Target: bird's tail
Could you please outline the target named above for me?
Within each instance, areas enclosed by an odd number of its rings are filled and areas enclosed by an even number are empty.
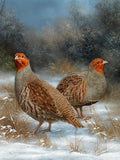
[[[79,128],[83,128],[84,127],[81,123],[76,117],[76,119],[72,119],[72,121],[70,118],[66,118],[70,124],[71,123],[74,127]]]

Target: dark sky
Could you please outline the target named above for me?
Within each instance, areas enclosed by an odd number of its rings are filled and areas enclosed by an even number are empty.
[[[67,14],[67,7],[71,1],[72,0],[6,0],[6,7],[14,10],[15,14],[20,20],[20,21],[26,25],[30,26],[34,28],[40,29],[46,25],[51,24],[49,23],[53,22],[56,17],[66,16]],[[92,11],[93,9],[93,7],[98,0],[75,0],[80,3],[80,5],[84,8],[83,11],[88,13]]]

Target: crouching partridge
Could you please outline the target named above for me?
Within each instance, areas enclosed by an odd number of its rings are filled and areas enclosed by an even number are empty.
[[[84,119],[86,120],[90,118],[90,116],[85,117],[83,114],[82,110],[82,106],[87,105],[89,105],[95,103],[101,99],[104,95],[107,87],[107,85],[103,70],[104,69],[104,65],[109,62],[103,60],[99,58],[94,60],[89,64],[89,70],[85,72],[82,72],[78,74],[74,73],[63,78],[59,84],[58,84],[57,88],[68,100],[75,109],[77,112],[79,118]]]
[[[51,127],[51,123],[57,121],[61,120],[62,121],[66,121],[70,123],[77,128],[83,127],[83,126],[76,117],[76,116],[72,107],[64,96],[56,89],[46,82],[41,79],[32,72],[29,62],[28,58],[22,53],[16,53],[15,56],[15,64],[17,68],[15,79],[15,91],[17,100],[23,111],[36,120],[40,122],[37,128],[32,132],[30,133],[32,134],[36,133],[39,128],[45,121],[49,123],[49,127],[44,131],[50,131]]]

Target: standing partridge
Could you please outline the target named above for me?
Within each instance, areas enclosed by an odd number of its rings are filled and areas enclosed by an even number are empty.
[[[99,58],[94,60],[89,64],[89,69],[88,71],[79,73],[80,74],[75,73],[67,76],[63,78],[59,84],[58,83],[57,89],[67,98],[70,103],[75,109],[77,112],[79,118],[84,119],[86,120],[90,118],[89,116],[87,117],[84,116],[82,110],[82,106],[87,105],[89,105],[95,103],[101,99],[104,95],[107,87],[107,85],[103,70],[104,68],[104,64],[109,63]]]
[[[32,134],[36,133],[39,128],[45,121],[49,123],[49,127],[45,130],[43,131],[50,131],[51,127],[51,123],[57,121],[61,120],[62,121],[66,121],[70,123],[77,128],[83,127],[83,126],[79,121],[76,116],[72,107],[64,96],[56,89],[46,82],[41,79],[33,73],[30,66],[29,61],[26,56],[22,53],[16,53],[15,56],[15,64],[17,69],[15,79],[15,91],[17,100],[23,111],[36,120],[40,122],[37,128],[32,132],[30,133]]]

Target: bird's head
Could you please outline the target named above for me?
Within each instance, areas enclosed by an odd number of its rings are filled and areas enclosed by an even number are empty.
[[[17,71],[21,71],[26,67],[29,65],[29,61],[27,57],[26,58],[25,54],[21,53],[16,53],[15,55],[15,59],[14,60],[17,70]]]
[[[104,67],[104,66],[107,62],[108,64],[108,62],[102,59],[99,58],[94,60],[90,63],[89,67],[91,70],[95,70],[101,74],[103,77],[104,75],[103,71]]]

